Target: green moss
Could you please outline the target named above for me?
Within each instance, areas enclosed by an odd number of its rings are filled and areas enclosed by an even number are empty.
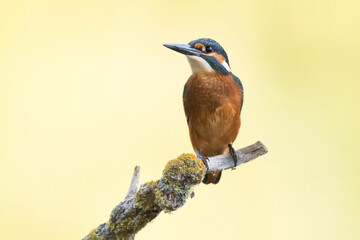
[[[204,177],[205,173],[205,167],[203,163],[192,154],[183,154],[176,159],[172,160],[167,163],[163,172],[163,177],[158,183],[157,188],[155,192],[155,202],[163,209],[168,212],[173,211],[185,204],[187,198],[192,192],[192,187],[200,183]]]
[[[153,207],[155,198],[154,190],[156,189],[158,181],[149,181],[141,186],[135,198],[135,204],[140,208],[146,210],[151,209],[149,208]]]
[[[108,227],[112,232],[115,228],[115,224],[111,221],[109,221],[106,223]]]
[[[138,207],[144,210],[148,210],[153,208],[154,204],[158,206],[166,211],[173,211],[182,206],[185,202],[187,198],[192,192],[192,186],[201,183],[205,173],[205,166],[201,161],[192,154],[183,154],[175,159],[168,162],[164,168],[162,179],[158,181],[151,181],[146,183],[141,186],[135,198],[135,202]]]
[[[118,205],[114,210],[107,224],[110,230],[113,231],[117,239],[127,239],[133,234],[137,232],[142,228],[149,222],[155,218],[161,211],[158,205],[155,204],[155,191],[157,187],[157,181],[149,181],[141,186],[134,199],[130,199],[126,200]]]
[[[164,180],[171,184],[182,185],[195,185],[200,183],[204,177],[205,173],[205,167],[201,160],[197,158],[192,154],[183,154],[176,159],[172,160],[167,163],[163,172],[163,176]]]
[[[154,219],[160,212],[161,211],[160,209],[151,211],[146,211],[138,209],[133,211],[130,215],[123,219],[117,224],[116,223],[116,228],[113,230],[118,239],[125,239],[129,238],[132,234],[134,234],[144,227],[147,223]]]
[[[103,240],[103,237],[99,236],[98,237],[97,231],[99,230],[95,229],[92,231],[91,232],[86,239],[87,240]]]

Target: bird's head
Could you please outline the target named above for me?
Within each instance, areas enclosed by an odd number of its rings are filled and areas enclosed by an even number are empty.
[[[187,57],[191,67],[193,73],[204,71],[209,72],[215,71],[221,74],[227,75],[231,73],[229,62],[227,55],[225,51],[220,44],[213,40],[209,38],[200,38],[192,41],[187,44],[164,44],[164,46],[173,50],[179,52],[183,54]]]

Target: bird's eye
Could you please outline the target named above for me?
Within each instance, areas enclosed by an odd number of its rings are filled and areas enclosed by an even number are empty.
[[[206,49],[205,49],[207,53],[209,53],[213,52],[213,48],[210,46],[206,46]]]

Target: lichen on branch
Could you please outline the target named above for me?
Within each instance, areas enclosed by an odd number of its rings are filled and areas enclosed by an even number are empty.
[[[176,210],[185,204],[187,199],[191,194],[195,185],[200,184],[205,174],[205,167],[203,163],[192,154],[183,154],[177,158],[168,162],[165,167],[161,179],[156,181],[150,181],[142,185],[134,197],[127,199],[114,208],[111,214],[109,221],[95,229],[84,239],[89,240],[101,239],[105,240],[109,239],[113,240],[118,239],[128,239],[136,233],[157,216],[161,211],[170,212]]]

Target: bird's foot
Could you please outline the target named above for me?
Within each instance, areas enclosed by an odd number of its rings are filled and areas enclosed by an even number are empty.
[[[236,168],[238,159],[238,154],[231,144],[228,144],[229,150],[230,153],[233,159],[234,163],[234,167],[232,169],[234,170]]]
[[[197,153],[197,157],[203,162],[207,170],[209,170],[209,167],[207,162],[210,160],[205,156],[201,154],[199,149],[195,152]]]

